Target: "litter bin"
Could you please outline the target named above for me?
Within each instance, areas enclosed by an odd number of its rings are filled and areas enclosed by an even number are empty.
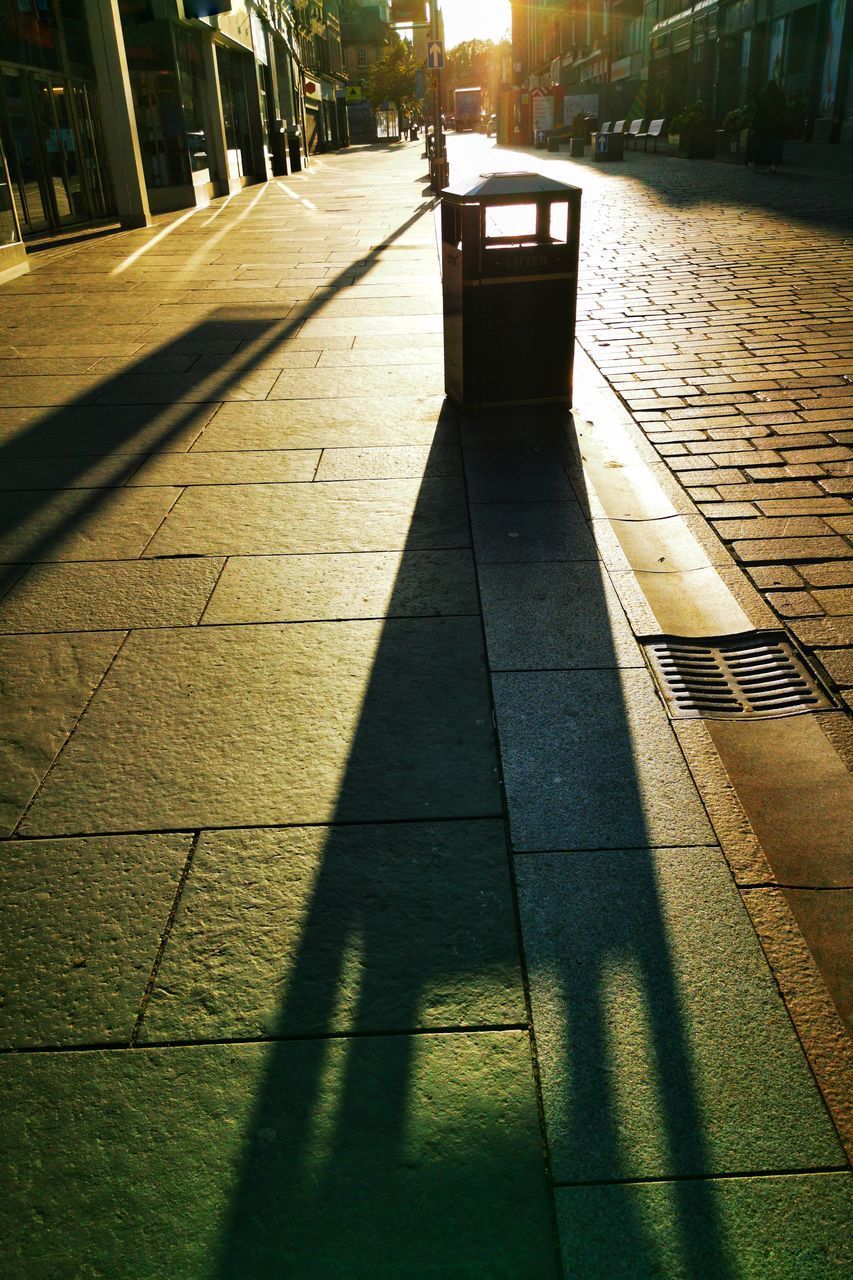
[[[593,157],[596,162],[618,161],[624,159],[625,138],[624,134],[600,133],[592,134],[593,146]]]
[[[452,187],[443,191],[441,215],[445,377],[446,394],[455,402],[467,407],[556,402],[571,403],[581,196],[580,190],[534,172],[484,174],[472,185]]]
[[[291,173],[300,171],[302,169],[301,146],[301,135],[297,124],[288,125],[287,132],[287,137],[289,164]]]

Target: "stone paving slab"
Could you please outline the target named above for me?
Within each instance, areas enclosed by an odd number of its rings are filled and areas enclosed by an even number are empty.
[[[192,452],[154,456],[144,461],[126,482],[129,487],[142,487],[162,485],[177,486],[230,484],[309,482],[314,478],[321,456],[317,449],[283,449],[259,451]]]
[[[853,1265],[848,1226],[853,1208],[853,1184],[847,1172],[776,1177],[744,1177],[724,1179],[561,1188],[556,1193],[564,1267],[573,1280],[687,1280],[712,1280],[723,1275],[730,1280],[823,1280],[848,1275]]]
[[[323,481],[445,476],[461,474],[462,466],[459,450],[454,446],[433,445],[432,447],[425,446],[373,447],[360,449],[338,448],[325,448],[316,471],[316,480]]]
[[[3,673],[0,703],[0,835],[10,835],[76,723],[124,639],[123,633],[111,632],[97,635],[85,634],[17,637],[0,635],[0,669]]]
[[[499,448],[481,448],[465,447],[465,468],[469,496],[471,503],[533,503],[545,501],[575,501],[575,495],[562,458],[555,452],[538,449],[519,450]]]
[[[24,633],[111,630],[158,626],[163,627],[189,626],[198,623],[221,572],[225,561],[208,558],[188,560],[87,562],[35,565],[27,569],[0,601],[0,632]]]
[[[783,892],[794,916],[808,940],[809,947],[832,995],[840,1016],[849,1033],[853,1036],[853,989],[848,941],[853,934],[853,888],[830,889],[785,888]]]
[[[7,842],[0,863],[0,889],[4,903],[2,938],[4,994],[0,1012],[0,1048],[15,1048],[120,1042],[128,1044],[191,845],[190,836],[160,835]]]
[[[709,847],[522,856],[516,864],[547,1133],[555,1181],[561,1183],[838,1167],[844,1164],[843,1152],[721,853]]]
[[[463,485],[453,477],[424,480],[363,480],[332,484],[196,486],[185,490],[146,548],[147,556],[382,551],[398,549],[448,549],[468,546],[470,538]]]
[[[122,488],[146,459],[146,454],[117,452],[102,456],[68,455],[64,456],[6,457],[3,462],[2,482],[5,491],[22,490],[29,491],[38,490],[53,491],[65,489]],[[32,498],[28,501],[33,505],[49,499]],[[18,499],[24,503],[28,499]]]
[[[503,824],[497,821],[203,833],[142,1026],[142,1041],[211,1040],[526,1023],[526,1010],[515,938],[514,915]]]
[[[484,1266],[494,1280],[558,1280],[556,1243],[542,1158],[528,1037],[519,1031],[500,1034],[423,1035],[49,1055],[16,1054],[0,1063],[6,1116],[2,1146],[10,1190],[1,1207],[7,1275],[24,1280],[37,1273],[70,1280],[88,1269],[122,1280],[192,1280],[286,1273],[295,1280],[345,1274],[355,1280],[452,1274],[462,1280],[480,1280]]]
[[[6,492],[3,496],[3,517],[0,529],[0,562],[18,563],[32,561],[128,559],[141,554],[180,494],[180,489],[162,486],[143,489],[59,490],[39,492],[35,499],[29,491]]]
[[[377,402],[372,398],[300,401],[289,403],[266,402],[248,406],[236,404],[225,405],[193,446],[193,450],[288,449],[411,445],[426,446],[442,442],[454,433],[452,412],[446,415],[438,433],[436,428],[443,411],[443,397]]]
[[[12,458],[77,457],[86,459],[85,466],[91,466],[91,458],[118,454],[142,454],[152,450],[181,452],[189,449],[219,407],[219,401],[213,403],[186,405],[166,405],[155,407],[126,406],[119,409],[93,406],[84,408],[60,406],[53,410],[37,408],[0,409],[0,443],[4,456]]]
[[[389,397],[418,397],[441,393],[444,387],[444,366],[435,362],[414,366],[362,366],[345,369],[330,367],[296,371],[284,370],[277,378],[268,395],[269,400],[301,398],[350,397],[375,397],[380,400]]]
[[[711,828],[649,674],[639,670],[616,670],[495,673],[493,685],[513,848],[517,851],[648,847],[715,843]]]
[[[480,564],[478,571],[489,659],[492,670],[520,670],[644,666],[643,658],[604,568],[596,563],[545,562],[541,563]]]
[[[204,623],[335,620],[339,619],[466,614],[479,614],[477,587],[471,553],[466,550],[350,554],[230,557],[205,612]],[[0,604],[0,623],[4,611]]]
[[[277,380],[274,370],[264,369],[233,374],[221,385],[214,384],[210,377],[200,377],[191,371],[185,375],[147,372],[135,374],[126,374],[114,380],[109,387],[98,395],[98,403],[109,405],[168,404],[187,401],[204,402],[213,399],[224,401],[251,401],[265,398]]]
[[[557,501],[553,502],[471,503],[471,526],[478,563],[494,563],[553,561],[598,561],[595,544],[580,506],[576,502]]]
[[[477,619],[397,620],[389,621],[252,626],[134,632],[29,813],[24,829],[30,835],[400,819],[489,816],[500,812],[490,710]]]

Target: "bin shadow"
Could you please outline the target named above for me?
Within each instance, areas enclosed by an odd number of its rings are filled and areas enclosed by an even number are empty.
[[[282,993],[226,1222],[215,1272],[217,1280],[268,1277],[492,1277],[538,1280],[560,1273],[554,1254],[554,1228],[538,1208],[539,1149],[531,1162],[529,1129],[513,1121],[511,1099],[492,1096],[489,1076],[470,1080],[468,1096],[454,1077],[425,1081],[419,1058],[424,1041],[462,1030],[468,1044],[526,1027],[527,1013],[519,1020],[495,981],[494,923],[516,913],[515,898],[476,856],[486,825],[504,816],[501,804],[468,803],[470,766],[448,745],[466,718],[463,697],[447,711],[458,668],[449,659],[423,671],[421,701],[443,726],[431,743],[424,738],[402,670],[417,654],[397,613],[411,611],[413,566],[427,509],[421,497],[417,503],[340,788],[338,807],[325,839],[294,955],[281,958]],[[651,1089],[655,1094],[673,1181],[710,1169],[702,1115],[650,845],[639,837],[630,901],[613,902],[621,852],[612,852],[592,909],[606,914],[611,928],[602,934],[581,929],[587,948],[562,957],[557,980],[565,1015],[563,1060],[570,1083],[563,1100],[576,1136],[579,1170],[589,1166],[587,1151],[617,1189],[606,1223],[568,1219],[567,1257],[573,1252],[572,1233],[595,1234],[602,1251],[593,1269],[570,1271],[578,1280],[614,1274],[607,1266],[608,1239],[619,1238],[638,1278],[662,1273],[660,1249],[630,1192],[637,1177],[619,1125],[613,1054],[614,1013],[607,983],[614,964],[632,966],[646,997],[653,1050]],[[539,475],[544,460],[562,470],[567,492],[538,506],[538,535],[566,544],[569,510],[585,506],[585,494],[568,491],[567,472],[579,483],[578,457],[571,415],[542,415],[533,423],[494,414],[462,429],[469,486],[471,442],[490,473],[495,504],[500,506],[528,465]],[[392,848],[414,814],[404,804],[364,806],[364,796],[389,764],[383,747],[393,724],[405,726],[412,739],[403,768],[415,793],[432,800],[432,816],[451,820],[470,874]],[[711,1187],[678,1199],[677,1233],[688,1274],[708,1280],[733,1280]],[[645,822],[640,778],[628,768],[618,800],[625,822],[642,834]],[[599,620],[609,618],[602,565],[580,607]],[[467,1019],[446,1014],[460,988],[479,993]],[[629,740],[625,706],[616,709],[607,731],[615,744]],[[597,667],[616,668],[616,649],[605,642]],[[423,1141],[424,1114],[437,1124],[434,1142]],[[436,1015],[435,992],[444,992],[445,1013]],[[389,1016],[389,987],[397,974],[395,1005]],[[501,963],[509,976],[513,957],[504,949]],[[697,1202],[703,1217],[701,1240],[695,1228]],[[269,1135],[286,1134],[274,1154]],[[559,761],[571,788],[571,761]],[[511,860],[502,834],[501,857]]]

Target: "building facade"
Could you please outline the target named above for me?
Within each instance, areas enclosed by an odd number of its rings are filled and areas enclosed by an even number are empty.
[[[580,110],[602,119],[672,117],[700,100],[710,118],[718,124],[728,111],[753,103],[771,78],[783,88],[788,105],[787,136],[805,142],[850,144],[853,140],[853,0],[629,0],[513,0],[513,67],[517,98],[516,117],[519,140],[532,140],[537,109],[541,120],[550,110],[556,123],[567,123]],[[551,98],[547,112],[537,99]]]
[[[363,92],[371,68],[381,59],[391,30],[388,0],[372,3],[368,0],[342,0],[342,46],[350,96],[348,102],[348,120],[352,141],[360,143],[372,143],[377,136],[375,115]]]
[[[6,198],[24,240],[77,225],[117,218],[126,226],[145,224],[152,213],[190,207],[301,165],[313,151],[344,145],[348,141],[338,0],[0,0],[0,143],[5,160]]]

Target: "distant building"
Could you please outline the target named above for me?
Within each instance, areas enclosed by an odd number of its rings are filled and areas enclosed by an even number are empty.
[[[367,0],[342,0],[341,33],[344,61],[349,85],[362,92],[360,101],[353,94],[348,104],[348,116],[351,139],[355,142],[373,142],[376,137],[376,125],[373,109],[362,95],[370,70],[381,58],[390,32],[388,4],[386,0],[371,3]]]
[[[671,117],[700,99],[717,124],[729,110],[753,102],[771,77],[786,91],[790,136],[808,142],[852,143],[853,134],[853,5],[844,0],[694,0],[512,0],[513,75],[518,97],[517,112],[519,138],[529,142],[533,129],[531,96],[550,95],[556,123],[569,118],[576,108],[587,109],[601,119]]]

